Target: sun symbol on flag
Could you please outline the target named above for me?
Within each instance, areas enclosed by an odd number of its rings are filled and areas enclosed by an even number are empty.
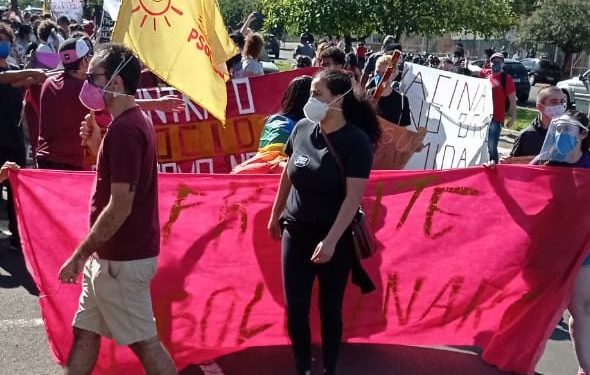
[[[172,27],[169,19],[167,13],[171,10],[180,16],[182,16],[183,12],[174,6],[172,4],[172,0],[139,0],[139,4],[134,8],[132,9],[132,13],[137,13],[142,9],[145,13],[141,19],[140,28],[143,28],[147,21],[150,16],[152,17],[153,25],[153,30],[157,32],[157,18],[163,15],[163,18],[168,27]]]

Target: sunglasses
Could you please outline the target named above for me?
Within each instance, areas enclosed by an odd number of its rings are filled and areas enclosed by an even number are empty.
[[[87,73],[86,76],[86,80],[91,84],[95,86],[99,86],[95,83],[95,76],[105,76],[108,74],[102,73]]]

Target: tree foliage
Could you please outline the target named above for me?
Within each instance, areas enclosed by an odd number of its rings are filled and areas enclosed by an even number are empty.
[[[573,54],[590,49],[590,3],[586,0],[545,0],[541,6],[523,23],[521,30],[521,40],[534,42],[555,44],[563,50],[565,54],[564,64],[562,70],[567,73],[568,72]]]
[[[233,30],[239,29],[248,15],[254,11],[259,11],[261,5],[259,0],[218,0],[220,10],[224,19],[225,25]],[[253,24],[252,28],[256,30],[261,28],[262,24],[259,22]]]
[[[283,26],[292,34],[297,34],[308,31],[314,34],[327,35],[362,34],[371,33],[371,26],[366,17],[371,3],[375,0],[262,0],[262,7],[266,20],[266,24],[272,27]]]
[[[566,53],[576,53],[590,48],[590,2],[583,0],[545,0],[543,3],[524,24],[522,30],[523,40],[548,43],[554,43],[558,46]]]
[[[295,34],[306,31],[322,35],[368,34],[375,32],[392,35],[398,39],[405,35],[438,35],[448,32],[472,32],[486,36],[494,35],[508,30],[515,22],[515,17],[509,2],[515,0],[488,0],[483,2],[475,0],[325,0],[261,0],[268,24],[283,24],[290,32]]]

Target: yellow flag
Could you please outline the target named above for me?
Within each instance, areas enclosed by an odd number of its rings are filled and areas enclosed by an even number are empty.
[[[239,53],[234,43],[229,37],[216,0],[123,0],[121,6],[112,36],[113,41],[124,44],[131,48],[150,70],[207,110],[210,114],[224,123],[227,100],[226,82],[229,78],[225,64],[227,60]]]

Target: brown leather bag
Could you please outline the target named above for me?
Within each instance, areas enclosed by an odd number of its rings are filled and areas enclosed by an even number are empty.
[[[352,236],[353,240],[353,248],[358,259],[365,259],[370,257],[376,252],[376,241],[373,232],[369,226],[364,212],[360,204],[358,210],[351,223]],[[346,179],[344,167],[338,155],[335,151],[327,136],[320,130],[321,133],[328,147],[329,151],[334,158],[341,172],[345,190],[346,192]]]

